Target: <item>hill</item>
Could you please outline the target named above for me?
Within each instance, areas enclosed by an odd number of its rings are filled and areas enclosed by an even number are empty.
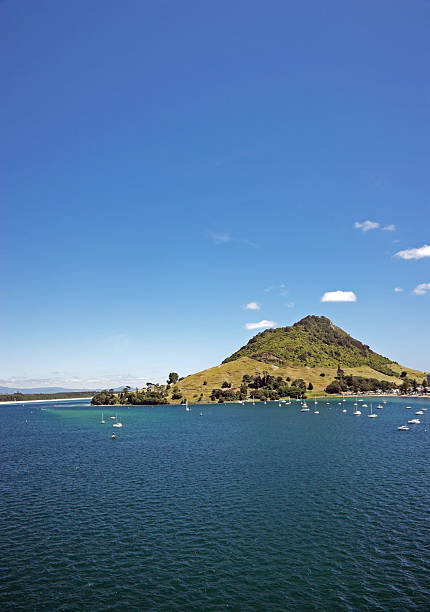
[[[246,345],[224,360],[223,364],[244,357],[250,357],[259,361],[280,366],[287,365],[298,367],[302,366],[317,367],[353,367],[367,366],[380,373],[390,376],[396,376],[401,368],[397,363],[371,350],[370,347],[353,338],[347,333],[335,325],[327,317],[310,315],[291,326],[287,327],[266,330],[251,338]]]
[[[185,377],[175,386],[182,396],[191,401],[205,402],[210,400],[213,390],[222,388],[223,383],[227,383],[232,391],[239,392],[244,376],[257,377],[265,372],[276,378],[281,377],[291,385],[298,380],[305,380],[307,388],[311,382],[312,391],[307,395],[319,395],[324,394],[326,386],[336,378],[338,367],[342,368],[346,377],[351,376],[358,378],[370,379],[388,383],[392,386],[400,386],[405,377],[402,373],[406,373],[406,379],[415,380],[420,383],[424,376],[423,372],[402,366],[396,362],[375,352],[367,345],[353,338],[343,330],[332,323],[328,318],[310,315],[288,327],[267,330],[256,335],[244,346],[227,358],[219,365]],[[254,392],[250,387],[248,396]]]
[[[370,391],[379,389],[386,390],[402,386],[404,391],[416,389],[425,376],[423,372],[405,367],[375,352],[368,346],[352,337],[325,317],[308,316],[291,326],[264,331],[251,338],[248,343],[218,365],[180,379],[175,373],[175,381],[168,385],[153,385],[148,382],[148,388],[137,391],[126,390],[118,394],[106,392],[93,397],[93,403],[135,403],[139,404],[178,403],[188,399],[189,403],[244,399],[252,397],[263,399],[277,399],[281,397],[299,397],[325,394],[326,387],[329,393]]]

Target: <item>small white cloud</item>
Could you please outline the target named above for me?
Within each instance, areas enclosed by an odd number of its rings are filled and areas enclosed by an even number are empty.
[[[356,302],[357,298],[354,292],[350,291],[346,291],[336,290],[338,291],[325,292],[321,298],[321,302]]]
[[[404,289],[399,287],[395,287],[394,290],[394,292],[403,292],[404,290]]]
[[[295,306],[295,302],[287,302],[286,305],[289,308],[293,308]]]
[[[413,291],[413,293],[417,295],[424,295],[428,292],[430,291],[430,283],[420,283]]]
[[[211,233],[210,236],[214,243],[218,245],[227,243],[231,241],[232,239],[229,233]]]
[[[405,260],[409,260],[413,259],[418,260],[426,257],[430,257],[430,245],[423,245],[423,247],[404,250],[402,250],[396,253],[395,256]]]
[[[260,329],[265,328],[271,328],[275,326],[275,322],[266,320],[261,320],[260,322],[250,323],[246,323],[245,325],[245,329],[250,330]]]
[[[380,227],[380,223],[371,221],[367,220],[363,222],[358,222],[357,220],[354,224],[355,229],[360,229],[364,232],[366,232],[370,230],[376,229]]]
[[[393,224],[389,224],[382,227],[383,232],[384,231],[394,231],[396,230],[396,226]]]
[[[245,305],[245,309],[250,310],[260,310],[260,304],[254,301],[251,301]]]

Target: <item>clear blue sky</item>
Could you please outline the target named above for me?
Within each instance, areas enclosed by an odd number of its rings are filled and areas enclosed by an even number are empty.
[[[428,76],[430,3],[425,1],[236,1],[200,2],[193,1],[11,0],[0,3],[3,90],[2,285],[2,363],[0,384],[11,386],[61,385],[74,388],[163,380],[171,370],[184,375],[217,364],[257,333],[244,327],[249,322],[286,326],[309,314],[326,315],[348,332],[404,365],[429,370],[430,252],[430,201],[429,197],[430,87]],[[356,302],[320,302],[325,292],[353,291]],[[258,302],[259,311],[244,308],[249,302]]]

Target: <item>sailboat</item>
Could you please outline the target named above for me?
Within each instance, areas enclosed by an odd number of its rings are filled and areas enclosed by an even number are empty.
[[[190,411],[191,410],[188,404],[188,399],[186,399],[185,408],[186,411]]]
[[[104,420],[104,416],[102,411],[102,414],[100,424],[104,424],[107,422]]]
[[[116,416],[116,421],[113,425],[113,427],[120,428],[124,427],[123,426],[122,422],[118,420],[118,416]]]
[[[373,406],[371,402],[370,410],[370,414],[366,415],[370,418],[376,418],[378,415],[375,413],[373,413]]]
[[[354,410],[352,414],[356,416],[360,416],[361,415],[361,411],[358,408],[357,396],[356,398],[356,402],[354,402],[355,409]],[[358,401],[362,401],[363,400],[358,400]]]
[[[306,412],[310,411],[309,407],[307,406],[306,402],[304,402],[301,407],[301,412]]]

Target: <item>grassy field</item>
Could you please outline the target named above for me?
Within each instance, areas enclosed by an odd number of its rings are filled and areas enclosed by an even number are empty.
[[[266,371],[275,376],[290,377],[291,381],[301,378],[307,383],[312,382],[314,388],[311,392],[307,392],[308,396],[324,395],[324,388],[336,377],[337,367],[318,367],[312,368],[307,366],[297,367],[279,367],[260,362],[248,357],[242,357],[237,360],[225,363],[188,376],[177,384],[183,396],[190,402],[197,402],[201,396],[201,402],[208,403],[212,389],[221,387],[223,381],[231,382],[233,390],[239,388],[244,374],[253,375],[261,374]],[[353,368],[344,367],[343,371],[347,374],[390,381],[400,385],[401,379],[384,375],[368,366],[361,366]],[[421,382],[425,373],[400,366],[391,366],[399,372],[406,371],[409,377]]]

